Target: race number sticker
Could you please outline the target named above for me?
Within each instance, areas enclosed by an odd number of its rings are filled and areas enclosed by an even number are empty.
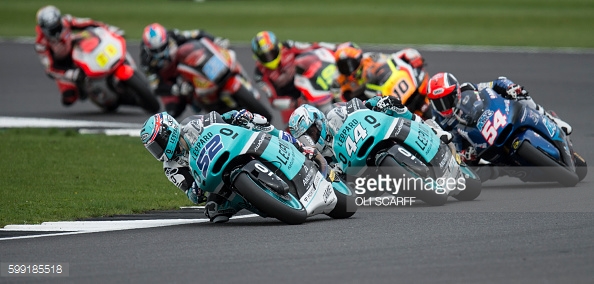
[[[487,120],[481,129],[481,133],[489,145],[492,145],[497,137],[499,128],[504,127],[507,123],[507,119],[506,115],[502,114],[500,110],[497,110],[492,117],[492,120]]]
[[[355,140],[351,139],[351,136],[348,136],[346,140],[345,146],[348,154],[350,157],[356,151],[358,147],[357,144],[360,140],[366,138],[367,136],[367,131],[360,125],[362,124],[357,124],[357,126],[353,129],[354,139]]]
[[[96,63],[102,68],[104,68],[117,53],[117,48],[112,44],[108,44],[104,49],[103,51],[99,53],[96,57]]]
[[[316,83],[324,90],[329,90],[330,87],[337,73],[337,69],[335,65],[334,64],[330,64],[323,69],[320,74],[321,75],[317,77]]]
[[[202,148],[196,161],[196,164],[203,178],[206,178],[207,172],[211,162],[216,156],[224,147],[222,141],[221,136],[217,134]]]

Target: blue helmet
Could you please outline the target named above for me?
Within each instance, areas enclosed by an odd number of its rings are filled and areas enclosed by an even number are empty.
[[[180,154],[181,150],[178,144],[180,137],[180,126],[173,116],[170,115],[166,112],[162,112],[151,116],[144,124],[140,132],[141,139],[146,149],[159,161],[168,161],[174,158],[174,156]]]
[[[305,104],[296,109],[290,116],[288,126],[292,135],[297,138],[305,134],[309,135],[316,143],[316,147],[321,153],[326,146],[331,144],[333,136],[329,135],[327,126],[328,122],[324,114],[318,109],[313,106]]]

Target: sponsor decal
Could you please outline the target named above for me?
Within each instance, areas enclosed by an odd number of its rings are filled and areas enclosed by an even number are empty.
[[[348,124],[344,125],[343,126],[341,133],[339,134],[338,141],[338,146],[341,147],[343,146],[348,136],[348,134],[353,128],[359,124],[359,121],[356,119],[351,120]]]
[[[261,146],[265,138],[265,135],[261,134],[260,135],[259,140],[258,140],[254,149],[254,152],[256,152]]]
[[[483,129],[484,125],[491,117],[494,113],[492,110],[487,110],[483,112],[477,121],[477,129]]]
[[[549,119],[545,116],[541,116],[543,117],[542,120],[543,123],[547,129],[548,132],[550,136],[553,136],[555,133],[557,129],[556,123],[555,125],[550,119]]]
[[[514,138],[516,139],[512,142],[512,148],[516,150],[519,148],[520,142],[518,138]]]

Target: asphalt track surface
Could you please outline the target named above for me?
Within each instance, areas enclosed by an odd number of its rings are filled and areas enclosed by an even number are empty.
[[[118,283],[126,282],[167,283],[175,282],[222,283],[238,282],[255,283],[411,283],[594,283],[594,192],[591,168],[589,175],[574,188],[564,188],[550,183],[525,183],[509,178],[486,182],[477,201],[459,202],[452,199],[444,206],[430,207],[421,205],[361,210],[348,220],[334,220],[320,215],[300,226],[287,226],[273,219],[251,218],[234,219],[225,224],[200,223],[154,228],[22,239],[0,240],[0,261],[4,264],[16,262],[69,263],[69,277],[16,278],[0,277],[0,282]],[[587,161],[594,162],[592,115],[594,99],[591,95],[594,53],[473,52],[423,50],[430,74],[449,70],[462,81],[488,81],[502,74],[524,85],[537,102],[555,111],[574,127],[573,139],[575,148]],[[44,75],[30,43],[0,43],[0,116],[37,117],[141,123],[148,117],[142,111],[125,107],[115,114],[104,114],[88,101],[66,108],[62,106],[54,83]],[[202,212],[188,209],[174,212],[159,212],[144,216],[121,216],[110,219],[179,218],[203,218]],[[247,48],[236,47],[240,60],[250,72],[254,66]],[[129,46],[136,59],[138,52],[137,44]]]

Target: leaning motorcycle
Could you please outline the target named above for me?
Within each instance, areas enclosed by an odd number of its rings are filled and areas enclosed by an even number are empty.
[[[509,100],[502,97],[489,87],[479,92],[471,90],[462,92],[455,114],[460,119],[460,123],[455,130],[474,147],[478,157],[489,162],[511,176],[520,178],[523,182],[555,181],[567,187],[573,187],[587,175],[586,161],[574,151],[570,137],[548,117],[542,114],[527,100]]]
[[[336,66],[334,55],[327,48],[319,48],[308,52],[303,53],[296,57],[295,62],[296,69],[294,81],[295,87],[303,94],[300,99],[298,105],[307,104],[314,106],[324,113],[328,111],[332,108],[332,104],[338,100],[338,95],[331,86],[338,76],[338,70]]]
[[[301,94],[296,100],[292,97],[279,98],[273,101],[273,106],[280,111],[283,123],[287,123],[294,110],[300,105],[307,104],[314,106],[324,112],[330,110],[334,102],[339,101],[337,92],[333,87],[333,83],[338,76],[338,70],[336,66],[333,53],[327,48],[318,48],[303,53],[296,56],[294,61],[295,71],[293,81],[295,87]]]
[[[428,119],[432,117],[430,103],[427,94],[427,86],[429,77],[424,68],[414,68],[403,60],[394,56],[390,56],[386,61],[377,64],[368,70],[365,92],[365,96],[360,100],[362,100],[379,95],[384,96],[395,96],[399,98],[403,104],[412,112],[424,119]]]
[[[461,201],[469,201],[479,197],[482,187],[480,179],[475,172],[462,162],[455,150],[447,144],[443,143],[428,125],[410,120],[391,116],[364,108],[358,108],[352,101],[347,104],[347,117],[335,135],[333,145],[336,159],[347,177],[347,181],[353,181],[349,178],[375,178],[379,172],[401,180],[393,182],[402,186],[398,191],[406,196],[415,197],[431,205],[444,205],[447,201],[449,195]],[[381,195],[389,192],[374,192]]]
[[[192,137],[189,163],[193,176],[202,189],[224,197],[236,208],[246,209],[262,216],[275,218],[288,224],[301,224],[310,216],[325,214],[333,218],[348,218],[356,212],[355,195],[325,162],[324,158],[318,155],[315,161],[308,159],[290,143],[264,132],[256,132],[237,126],[225,124],[220,115],[213,113],[202,120],[191,120],[184,129],[186,137]]]
[[[251,84],[242,66],[233,51],[218,46],[206,37],[198,40],[190,41],[180,46],[177,53],[179,57],[177,68],[181,79],[191,84],[194,89],[189,99],[192,104],[208,112],[215,111],[222,113],[235,109],[245,109],[266,117],[270,122],[272,115],[260,100],[260,94]]]
[[[149,83],[137,68],[136,64],[126,49],[126,43],[123,37],[102,27],[91,27],[73,35],[73,44],[72,57],[73,61],[86,75],[81,83],[81,98],[88,97],[91,101],[105,111],[111,112],[116,110],[121,105],[139,106],[149,113],[159,112],[160,105],[150,88]]]

